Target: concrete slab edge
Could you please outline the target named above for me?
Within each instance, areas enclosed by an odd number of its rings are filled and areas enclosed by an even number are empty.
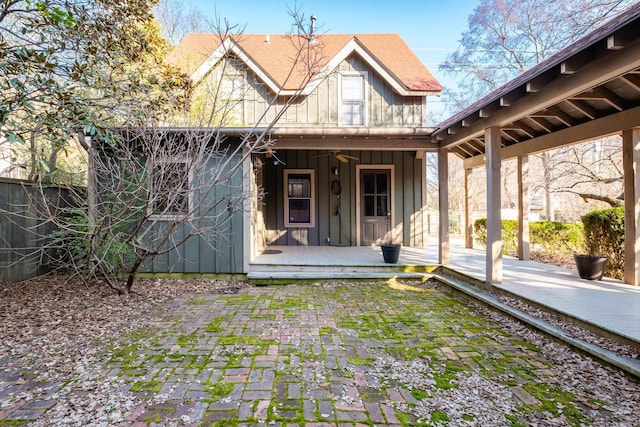
[[[437,274],[432,274],[434,279],[510,316],[529,325],[534,328],[539,330],[545,334],[564,342],[570,346],[594,357],[610,365],[614,366],[635,377],[640,379],[640,360],[620,356],[613,352],[582,340],[570,336],[560,329],[555,327],[543,320],[513,308],[501,302],[494,297],[459,280]]]

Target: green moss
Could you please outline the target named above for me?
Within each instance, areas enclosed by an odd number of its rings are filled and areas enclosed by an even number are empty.
[[[527,427],[526,425],[519,422],[518,421],[518,417],[514,415],[510,414],[505,414],[505,418],[511,423],[511,427]]]
[[[161,424],[163,421],[162,417],[157,413],[147,414],[143,419],[143,422],[147,424],[147,425],[154,424]]]
[[[199,339],[195,332],[189,335],[179,335],[175,343],[177,345],[181,347],[191,347],[198,343]]]
[[[205,329],[205,332],[212,333],[219,333],[223,331],[224,329],[221,325],[223,321],[224,320],[220,317],[215,317],[207,326]]]
[[[331,327],[324,326],[319,328],[319,335],[322,336],[332,336],[337,334],[337,330],[336,329]]]
[[[139,381],[135,383],[131,388],[131,392],[152,392],[156,393],[160,391],[162,387],[162,383],[154,379],[149,381]]]
[[[512,341],[513,346],[514,345],[520,346],[522,347],[540,354],[540,349],[536,346],[524,340],[518,339],[516,339]]]
[[[438,410],[435,411],[431,413],[431,421],[435,423],[437,423],[449,421],[449,417],[448,416],[445,412]]]
[[[210,397],[202,399],[204,401],[213,402],[217,402],[222,398],[226,397],[230,395],[234,388],[234,383],[220,382],[213,382],[207,381],[203,383],[204,388],[204,392],[209,393]]]
[[[212,425],[211,423],[211,427],[236,427],[240,424],[238,424],[238,420],[234,418],[224,418],[226,419],[222,419],[215,421]]]
[[[12,420],[2,419],[4,420],[0,420],[0,426],[5,427],[14,427],[21,426],[29,424],[33,420]]]
[[[442,389],[449,389],[456,388],[459,386],[455,383],[452,382],[457,379],[458,375],[465,370],[463,367],[451,361],[444,361],[433,373],[434,378],[436,387]]]
[[[541,402],[539,405],[527,405],[523,406],[526,410],[535,411],[545,411],[557,416],[562,413],[567,421],[568,425],[577,427],[585,424],[589,424],[590,420],[575,406],[574,401],[575,396],[571,393],[555,388],[551,388],[545,383],[529,383],[522,386],[526,391]]]
[[[367,358],[353,357],[348,359],[348,362],[352,364],[352,365],[363,366],[372,366],[374,363],[376,359],[374,358]]]
[[[228,336],[221,336],[218,340],[218,345],[224,345],[228,346],[233,345],[240,345],[253,346],[266,347],[274,342],[273,340],[265,340],[255,336],[230,335]]]
[[[462,419],[466,421],[471,422],[475,419],[475,416],[472,414],[463,414],[462,417]]]
[[[414,398],[418,400],[424,400],[428,395],[428,394],[425,390],[419,389],[415,389],[411,390],[411,393]]]
[[[190,305],[201,306],[209,304],[209,302],[208,300],[200,299],[195,299],[187,301],[187,305]]]

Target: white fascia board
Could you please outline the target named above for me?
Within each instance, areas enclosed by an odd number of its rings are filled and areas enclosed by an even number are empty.
[[[246,64],[252,72],[256,74],[274,93],[280,93],[281,91],[279,86],[255,64],[231,38],[227,38],[217,49],[212,52],[191,76],[192,79],[195,85],[208,74],[213,67],[230,52],[234,54]]]

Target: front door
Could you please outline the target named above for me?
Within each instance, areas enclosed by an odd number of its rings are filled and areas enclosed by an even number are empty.
[[[361,170],[360,183],[361,181],[361,210],[360,208],[361,216],[360,220],[361,228],[361,245],[369,246],[373,244],[379,244],[384,240],[391,228],[391,182],[389,170]]]

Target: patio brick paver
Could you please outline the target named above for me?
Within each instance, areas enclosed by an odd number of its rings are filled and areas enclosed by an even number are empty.
[[[423,402],[457,387],[458,375],[477,375],[502,389],[508,389],[512,419],[498,412],[505,426],[516,420],[526,425],[543,423],[544,417],[566,417],[558,425],[594,422],[594,425],[618,425],[607,403],[575,388],[570,391],[559,389],[555,378],[566,368],[542,349],[508,333],[484,317],[473,307],[427,284],[337,283],[242,289],[238,294],[208,294],[186,295],[170,304],[160,325],[123,338],[101,370],[124,381],[124,389],[136,395],[142,402],[125,415],[122,425],[139,426],[185,425],[190,426],[372,426],[430,425],[432,420],[423,418],[415,411]],[[0,423],[36,420],[56,405],[55,392],[63,387],[72,394],[73,383],[41,383],[36,380],[16,381],[23,373],[10,369],[12,361],[3,358],[0,373],[0,399],[31,387],[49,387],[52,392],[36,402],[17,401],[0,409]],[[480,419],[485,408],[465,409],[466,420]],[[549,408],[556,408],[557,414],[549,414]]]
[[[121,367],[121,376],[129,383],[142,382],[138,388],[145,389],[144,381],[157,390],[164,403],[149,405],[134,418],[144,423],[161,422],[182,416],[187,425],[275,425],[339,426],[375,425],[382,426],[417,425],[419,420],[405,409],[418,403],[411,386],[401,378],[384,379],[370,367],[380,356],[409,361],[420,358],[464,372],[477,372],[494,379],[506,374],[516,403],[541,409],[540,402],[526,391],[523,385],[546,382],[557,368],[542,351],[507,335],[495,325],[486,322],[471,309],[450,296],[431,289],[393,289],[383,284],[317,284],[245,289],[238,295],[202,295],[176,303],[171,311],[174,317],[151,346],[140,348],[136,356],[123,361],[113,360],[108,365]],[[434,382],[445,388],[452,386],[444,376]],[[142,398],[152,397],[157,401],[159,396],[139,391]]]

